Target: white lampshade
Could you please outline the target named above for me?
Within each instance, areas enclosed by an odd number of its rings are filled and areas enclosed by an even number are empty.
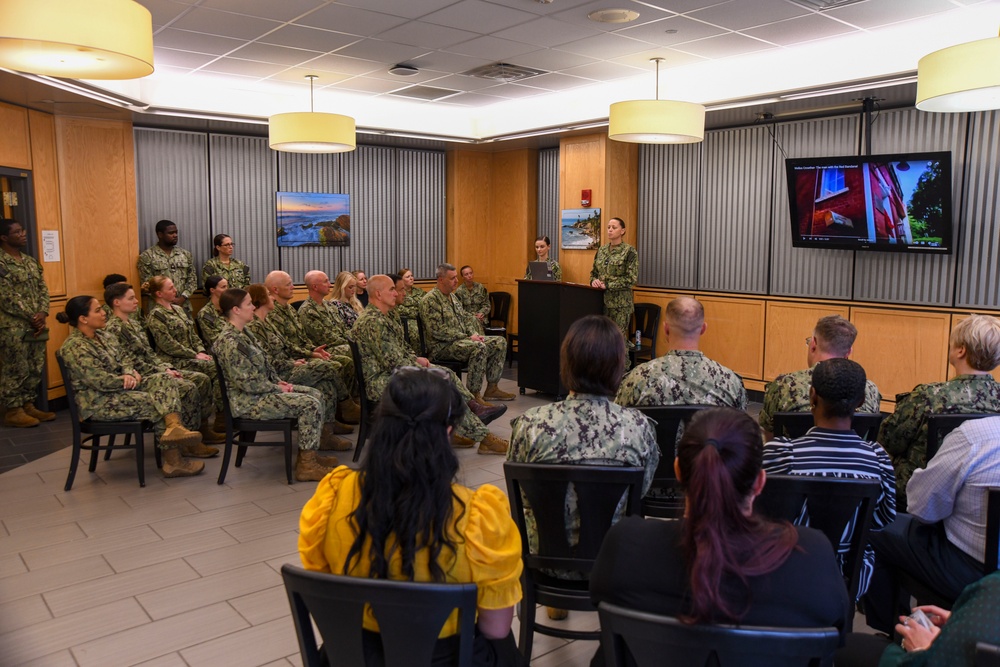
[[[637,143],[693,143],[702,141],[704,137],[705,118],[706,110],[704,106],[687,102],[667,100],[634,100],[614,103],[610,106],[609,125],[609,137],[617,141]]]
[[[353,151],[356,147],[356,132],[355,121],[352,117],[336,114],[313,112],[292,112],[273,115],[269,119],[269,146],[273,149],[279,151],[305,153],[332,153]]]
[[[151,14],[145,7],[132,0],[3,0],[0,4],[0,66],[19,71],[65,78],[100,79],[128,79],[146,76],[153,72],[153,44]]]
[[[929,54],[919,60],[916,107],[922,111],[939,112],[969,112],[1000,109],[1000,36],[949,47]]]

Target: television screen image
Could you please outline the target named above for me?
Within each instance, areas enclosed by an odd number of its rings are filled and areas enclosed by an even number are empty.
[[[277,225],[277,246],[282,247],[309,246],[350,246],[350,195],[342,194],[284,192],[276,192]]]
[[[952,240],[951,197],[951,155],[947,152],[834,158],[790,159],[786,161],[793,241],[793,246],[916,252],[951,253]]]

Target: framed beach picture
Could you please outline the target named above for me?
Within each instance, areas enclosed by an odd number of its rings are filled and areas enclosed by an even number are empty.
[[[565,209],[561,211],[561,250],[572,250],[577,249],[581,250],[596,249],[600,246],[601,234],[601,208],[589,208],[587,209]]]
[[[343,194],[286,192],[276,192],[277,227],[277,246],[282,247],[307,246],[350,246],[350,195]]]

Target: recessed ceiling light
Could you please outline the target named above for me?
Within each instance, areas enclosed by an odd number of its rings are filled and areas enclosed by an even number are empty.
[[[616,24],[627,23],[633,21],[639,17],[639,13],[633,10],[616,8],[606,9],[597,10],[588,14],[588,19],[595,22]]]
[[[412,76],[417,74],[419,70],[415,67],[403,64],[397,64],[389,68],[388,73],[398,76]]]

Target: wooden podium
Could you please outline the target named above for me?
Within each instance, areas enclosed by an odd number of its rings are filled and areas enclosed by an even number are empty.
[[[518,385],[522,394],[526,388],[558,396],[564,396],[567,392],[560,379],[560,346],[570,326],[577,320],[587,315],[603,313],[603,291],[586,285],[549,281],[518,280]]]

